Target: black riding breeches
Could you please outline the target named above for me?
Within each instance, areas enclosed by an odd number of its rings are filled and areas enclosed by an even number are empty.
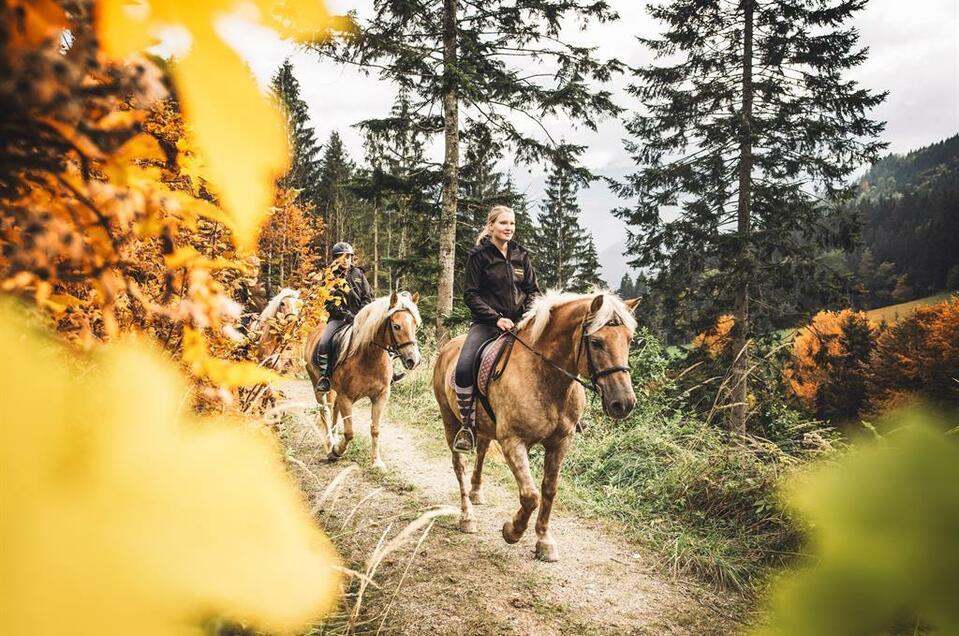
[[[487,341],[503,333],[497,326],[478,323],[473,323],[460,352],[455,371],[455,385],[466,388],[473,385],[473,372],[476,356],[481,346]]]
[[[325,326],[324,331],[316,348],[314,355],[314,363],[322,375],[327,375],[333,367],[332,355],[333,341],[335,334],[348,322],[345,320],[330,320]],[[326,365],[321,365],[320,356],[326,356]]]

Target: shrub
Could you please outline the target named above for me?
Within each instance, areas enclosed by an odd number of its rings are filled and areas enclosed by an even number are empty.
[[[894,324],[881,334],[870,357],[866,380],[869,409],[875,413],[907,400],[920,398],[942,405],[959,406],[959,299],[953,298],[940,304],[917,307],[912,315]]]
[[[791,393],[810,411],[820,418],[838,419],[856,416],[865,400],[865,364],[874,345],[877,329],[864,313],[847,309],[838,312],[822,311],[815,316],[809,326],[800,329],[793,342],[791,359],[784,370],[784,377]]]

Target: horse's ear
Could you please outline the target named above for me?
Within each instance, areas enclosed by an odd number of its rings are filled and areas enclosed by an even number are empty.
[[[627,306],[631,313],[636,311],[635,310],[638,306],[640,302],[640,298],[636,298],[627,300],[624,300],[624,304]]]
[[[602,306],[604,301],[604,294],[597,294],[593,299],[590,308],[589,313],[592,314],[596,313]]]
[[[417,292],[413,294],[412,299],[411,299],[414,304],[417,304],[420,296],[418,292]]]
[[[398,300],[398,296],[396,291],[393,291],[390,297],[389,306],[391,308],[396,306]]]

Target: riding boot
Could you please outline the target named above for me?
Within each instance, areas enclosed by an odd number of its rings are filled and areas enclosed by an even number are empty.
[[[316,385],[316,390],[320,392],[328,392],[331,388],[331,382],[329,376],[329,357],[327,354],[317,353],[315,357],[315,364],[320,375]]]
[[[456,397],[462,420],[462,425],[454,438],[452,446],[454,451],[466,453],[472,452],[475,448],[475,421],[474,392],[472,386],[466,387],[461,387],[458,385],[454,385]]]

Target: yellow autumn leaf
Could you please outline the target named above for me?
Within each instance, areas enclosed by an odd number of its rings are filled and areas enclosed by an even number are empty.
[[[199,420],[181,411],[186,389],[174,367],[138,342],[104,348],[95,357],[76,360],[60,345],[33,330],[7,305],[0,305],[0,376],[5,398],[0,434],[0,634],[71,636],[200,634],[199,622],[216,615],[269,631],[286,632],[302,628],[329,609],[338,589],[335,552],[314,524],[302,496],[285,470],[275,443],[265,431],[218,419]]]
[[[172,67],[185,118],[192,127],[199,152],[203,155],[204,175],[209,177],[223,205],[234,218],[233,239],[242,251],[255,247],[259,228],[272,201],[275,178],[287,169],[289,149],[280,114],[260,90],[241,57],[222,40],[215,29],[215,22],[228,13],[247,19],[259,17],[261,23],[288,37],[309,38],[321,32],[333,23],[322,2],[315,0],[289,0],[278,5],[262,0],[253,3],[258,11],[240,10],[241,3],[213,0],[202,2],[182,0],[154,0],[131,7],[126,0],[100,0],[97,4],[97,30],[106,52],[115,57],[124,57],[139,52],[154,43],[154,37],[161,29],[176,26],[186,29],[192,37],[192,48]]]
[[[282,378],[273,371],[250,361],[237,362],[215,358],[209,355],[207,343],[202,331],[185,326],[183,330],[183,358],[190,366],[192,371],[196,376],[204,378],[216,385],[227,388],[245,387],[278,381]]]

